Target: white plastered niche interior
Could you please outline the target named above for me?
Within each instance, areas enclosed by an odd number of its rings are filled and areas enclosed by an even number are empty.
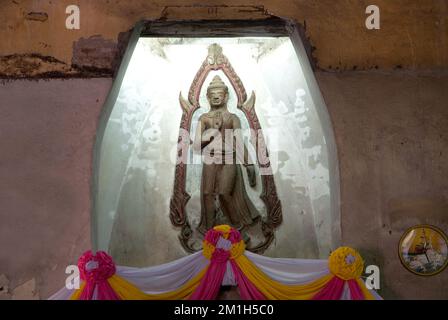
[[[329,120],[321,114],[326,111],[317,85],[309,80],[311,70],[304,70],[298,51],[289,37],[191,38],[150,38],[140,37],[135,47],[105,129],[99,152],[98,187],[94,217],[97,227],[94,235],[98,249],[110,252],[118,264],[136,266],[154,265],[167,262],[186,255],[178,239],[179,229],[172,226],[169,217],[169,208],[173,187],[178,134],[182,112],[179,102],[179,93],[186,97],[193,78],[207,55],[207,47],[214,43],[219,44],[246,88],[247,93],[256,92],[255,108],[263,130],[274,168],[274,179],[282,206],[283,222],[275,231],[275,240],[264,254],[274,257],[309,258],[325,258],[339,243],[334,231],[339,225],[339,209],[334,207],[334,193],[338,193],[338,181],[331,181],[331,168],[337,167],[337,159],[334,151],[333,138]],[[187,192],[192,196],[187,205],[187,216],[193,228],[200,220],[200,164],[192,164],[187,171]],[[219,74],[229,87],[228,109],[239,116],[243,129],[248,127],[248,121],[236,106],[236,95],[223,72],[217,71],[209,74],[203,85],[200,97],[200,107],[193,116],[191,132],[194,133],[198,117],[209,109],[204,92],[213,75]],[[262,215],[266,215],[264,204],[260,198],[261,184],[258,176],[257,187],[252,188],[246,183],[247,193]]]

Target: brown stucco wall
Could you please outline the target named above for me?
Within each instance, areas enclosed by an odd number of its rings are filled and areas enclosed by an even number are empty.
[[[317,78],[334,126],[340,164],[342,243],[359,249],[367,263],[380,266],[383,290],[382,294],[387,298],[413,299],[448,298],[448,271],[432,277],[423,277],[411,274],[402,267],[398,255],[398,243],[405,229],[417,224],[430,224],[438,226],[448,233],[448,149],[448,73],[378,72],[351,72],[337,73],[317,72]]]
[[[120,38],[141,19],[246,19],[254,19],[274,15],[292,19],[304,25],[307,37],[315,48],[314,55],[320,68],[326,70],[410,69],[421,69],[446,68],[448,64],[448,3],[444,0],[379,0],[373,1],[381,10],[381,30],[367,30],[365,26],[365,8],[373,2],[366,0],[354,0],[338,1],[330,0],[310,1],[244,0],[208,1],[202,4],[192,0],[172,1],[120,0],[112,2],[105,0],[55,0],[6,0],[0,2],[0,76],[27,76],[39,74],[84,74],[77,67],[95,68],[99,76],[112,73],[116,61],[114,45],[118,46]],[[68,16],[65,12],[66,6],[76,4],[80,7],[81,27],[78,31],[65,29],[65,21]],[[94,57],[97,62],[92,65],[86,54]],[[97,49],[93,51],[89,43],[90,37]],[[218,6],[216,11],[207,7]]]
[[[0,286],[9,287],[0,292],[0,298],[46,298],[65,283],[65,266],[76,263],[77,259],[85,250],[90,249],[90,185],[92,162],[92,152],[98,116],[111,84],[111,79],[93,79],[87,80],[73,79],[45,81],[17,80],[0,84],[0,223],[0,275],[5,275],[8,280],[3,280]],[[34,294],[32,280],[35,282]]]
[[[90,184],[93,145],[99,114],[129,31],[139,19],[226,18],[258,18],[271,14],[291,18],[306,26],[306,34],[315,49],[313,54],[320,69],[316,74],[333,122],[340,161],[342,242],[359,249],[369,263],[378,264],[382,272],[382,294],[387,298],[446,298],[447,271],[429,279],[412,275],[401,266],[397,254],[397,244],[402,232],[409,226],[419,223],[436,224],[447,232],[448,186],[447,180],[448,102],[448,3],[443,0],[414,1],[406,0],[378,0],[374,2],[381,8],[382,26],[381,31],[369,31],[364,28],[365,8],[371,2],[354,0],[340,1],[244,1],[244,8],[239,1],[212,2],[221,6],[216,13],[200,6],[191,8],[195,1],[115,1],[112,6],[107,0],[87,1],[0,1],[0,77],[9,79],[22,78],[26,80],[8,80],[0,84],[0,285],[0,298],[46,298],[63,284],[65,265],[74,262],[83,251],[90,248]],[[81,10],[81,30],[65,30],[65,6],[78,3]],[[28,80],[32,78],[84,77],[80,79]]]

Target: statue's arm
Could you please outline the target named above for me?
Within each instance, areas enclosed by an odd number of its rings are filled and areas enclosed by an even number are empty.
[[[197,126],[193,143],[193,151],[196,153],[201,153],[202,147],[201,148],[202,142],[202,134],[204,130],[203,117],[204,116],[200,116]]]
[[[213,136],[208,136],[204,135],[204,132],[206,128],[206,124],[203,115],[199,118],[195,134],[195,136],[193,144],[193,151],[197,153],[201,153],[203,148],[204,148],[213,140]]]

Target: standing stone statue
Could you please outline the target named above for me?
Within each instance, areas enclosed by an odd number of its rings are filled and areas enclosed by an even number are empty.
[[[243,230],[248,226],[253,225],[261,216],[247,195],[241,167],[246,167],[250,187],[256,186],[255,167],[251,160],[242,138],[240,121],[236,114],[229,112],[227,108],[227,103],[229,95],[228,88],[219,76],[215,76],[207,89],[207,99],[210,105],[210,111],[202,115],[199,119],[193,147],[195,151],[202,154],[203,164],[201,186],[201,219],[197,230],[203,234],[217,224],[226,223],[239,230]],[[222,215],[223,219],[219,219]]]

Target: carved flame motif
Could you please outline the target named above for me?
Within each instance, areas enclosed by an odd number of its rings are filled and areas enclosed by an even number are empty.
[[[181,152],[186,149],[190,143],[190,139],[182,136],[182,132],[190,132],[191,123],[193,114],[199,107],[199,96],[205,80],[210,71],[215,70],[221,70],[228,78],[237,95],[237,107],[243,111],[249,123],[250,127],[256,134],[251,137],[251,142],[255,148],[260,147],[265,148],[265,141],[261,131],[261,127],[255,109],[255,93],[253,92],[248,100],[246,91],[239,77],[224,54],[222,47],[217,44],[211,44],[208,49],[208,54],[197,72],[189,90],[188,100],[184,99],[180,92],[179,99],[180,105],[183,111],[180,126],[180,132],[178,140],[179,148],[178,157],[187,157],[187,152]],[[170,204],[170,218],[173,225],[182,228],[179,238],[182,245],[188,252],[192,252],[196,251],[189,242],[193,232],[186,216],[186,205],[191,196],[186,192],[186,161],[180,161],[176,166],[173,193]],[[267,218],[262,221],[262,229],[265,239],[261,244],[255,247],[246,249],[258,253],[263,253],[272,242],[274,238],[274,230],[282,223],[282,213],[281,204],[277,194],[273,176],[265,174],[261,176],[262,182],[262,191],[260,197],[263,201],[267,210]],[[259,166],[265,170],[270,168],[270,163]]]

